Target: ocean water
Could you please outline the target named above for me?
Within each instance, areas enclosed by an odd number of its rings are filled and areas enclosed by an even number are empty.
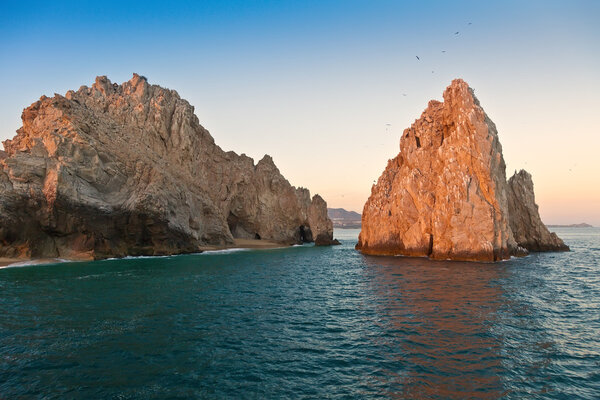
[[[364,256],[353,249],[359,230],[335,231],[344,245],[327,248],[304,246],[272,250],[252,250],[157,258],[130,259],[0,268],[0,399],[28,398],[135,399],[194,398],[243,399],[264,398],[367,399],[371,398],[508,399],[599,399],[600,395],[600,229],[556,229],[574,251],[567,253],[544,253],[494,264],[429,261],[424,259]]]

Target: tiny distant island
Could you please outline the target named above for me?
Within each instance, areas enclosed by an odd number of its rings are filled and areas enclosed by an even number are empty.
[[[593,226],[589,224],[585,223],[580,223],[576,224],[569,224],[565,225],[555,224],[550,224],[546,225],[547,227],[552,228],[593,228]]]
[[[357,229],[361,228],[361,214],[354,211],[349,211],[342,208],[328,208],[327,211],[328,217],[332,220],[334,228]]]

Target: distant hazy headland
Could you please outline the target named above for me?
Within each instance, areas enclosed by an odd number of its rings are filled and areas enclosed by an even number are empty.
[[[334,228],[338,228],[357,229],[361,227],[361,214],[354,211],[349,211],[342,208],[327,208],[328,217],[332,220]]]
[[[560,225],[552,224],[546,225],[547,227],[552,228],[593,228],[593,226],[589,224],[585,223],[580,223],[576,224]]]

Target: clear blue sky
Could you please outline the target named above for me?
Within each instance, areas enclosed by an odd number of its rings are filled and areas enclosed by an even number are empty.
[[[134,71],[147,76],[150,82],[174,89],[195,106],[198,117],[221,147],[258,158],[268,152],[291,183],[321,193],[331,206],[361,211],[373,181],[380,175],[388,159],[397,154],[400,133],[418,117],[430,98],[438,98],[453,78],[462,77],[475,89],[483,107],[498,126],[509,175],[517,168],[525,168],[533,174],[541,215],[548,224],[585,221],[600,225],[600,111],[600,1],[407,2],[393,1],[316,1],[94,2],[3,1],[0,5],[0,81],[3,95],[0,99],[0,140],[12,137],[19,126],[21,110],[40,97],[91,84],[96,75],[107,75],[114,83],[128,80]]]

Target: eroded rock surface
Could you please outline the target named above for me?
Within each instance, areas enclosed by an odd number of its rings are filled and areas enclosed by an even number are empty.
[[[174,91],[148,84],[146,78],[135,74],[131,80],[120,85],[111,83],[106,77],[98,77],[93,85],[50,98],[44,96],[25,110],[22,115],[23,124],[15,138],[4,142],[5,153],[0,154],[0,256],[87,258],[99,258],[130,255],[156,255],[198,251],[201,246],[231,244],[235,237],[267,240],[289,244],[310,241],[321,236],[332,240],[331,220],[326,219],[326,204],[319,196],[312,197],[307,189],[293,187],[281,174],[270,157],[266,156],[255,165],[251,157],[221,150],[207,130],[200,125],[192,106]]]
[[[495,125],[484,112],[473,92],[464,81],[457,79],[443,93],[444,102],[431,100],[427,108],[411,127],[405,130],[400,141],[400,154],[390,161],[372,190],[362,214],[362,228],[356,248],[366,254],[389,255],[427,256],[436,259],[448,259],[478,261],[494,261],[508,258],[512,254],[522,255],[527,252],[516,243],[509,222],[508,193],[502,149]]]
[[[534,187],[531,175],[526,170],[520,170],[511,177],[508,182],[508,196],[509,222],[515,239],[518,245],[530,251],[566,251],[570,249],[554,232],[550,232],[539,216],[538,206],[535,202]]]
[[[338,245],[341,243],[333,238],[333,224],[327,213],[327,204],[321,196],[315,195],[312,200],[309,212],[308,220],[311,227],[316,227],[312,230],[319,233],[314,237],[315,245],[319,246]]]

